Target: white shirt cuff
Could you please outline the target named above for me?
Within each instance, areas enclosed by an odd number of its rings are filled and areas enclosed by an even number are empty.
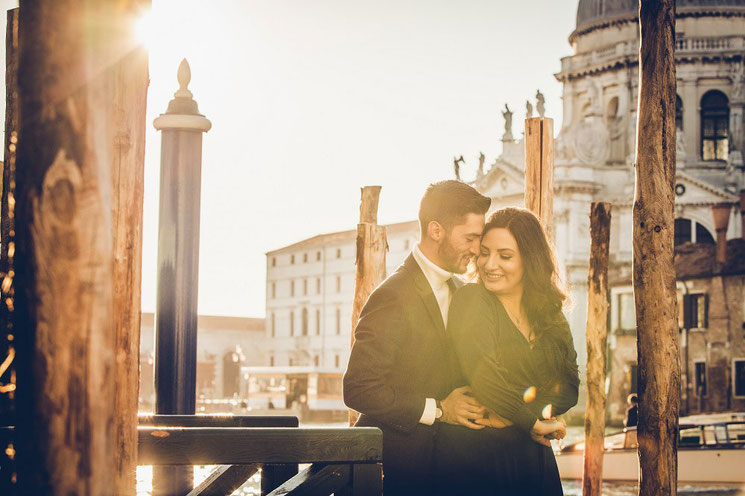
[[[433,398],[426,398],[425,403],[425,407],[419,422],[426,425],[431,425],[434,423],[436,416],[436,400]]]

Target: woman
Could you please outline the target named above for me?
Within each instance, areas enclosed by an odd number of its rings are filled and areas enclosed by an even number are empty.
[[[477,400],[492,411],[489,418],[474,420],[478,424],[505,428],[468,432],[466,428],[443,427],[438,446],[438,462],[447,492],[455,491],[463,483],[488,494],[562,494],[560,479],[549,439],[564,437],[565,428],[553,418],[565,412],[577,403],[579,381],[576,354],[568,324],[561,310],[566,297],[560,288],[552,251],[537,218],[530,211],[514,208],[504,208],[494,213],[485,224],[477,264],[478,283],[466,285],[457,291],[451,303],[448,330],[465,379]]]

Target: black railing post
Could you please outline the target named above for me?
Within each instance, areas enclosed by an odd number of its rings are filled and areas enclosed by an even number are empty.
[[[197,315],[202,134],[210,129],[211,122],[199,113],[197,104],[187,87],[191,78],[188,62],[184,58],[178,69],[179,88],[165,113],[154,120],[154,127],[162,132],[158,250],[157,299],[155,318],[155,414],[195,414],[196,395]],[[153,474],[153,494],[185,494],[193,488],[192,467],[155,467]]]

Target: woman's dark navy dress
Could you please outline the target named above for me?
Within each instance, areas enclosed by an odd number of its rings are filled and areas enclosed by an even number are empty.
[[[438,434],[436,457],[438,481],[442,494],[466,494],[470,493],[504,495],[563,495],[554,455],[551,449],[530,439],[529,432],[537,419],[562,414],[577,403],[579,380],[576,353],[567,321],[559,312],[552,327],[539,330],[533,348],[513,323],[497,297],[477,283],[463,286],[455,294],[449,311],[448,332],[463,373],[462,384],[469,384],[480,402],[512,422],[513,426],[500,429],[490,428],[476,430],[442,423]]]

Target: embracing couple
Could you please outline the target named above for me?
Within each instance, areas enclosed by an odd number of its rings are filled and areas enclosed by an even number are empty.
[[[555,418],[576,404],[579,381],[575,350],[568,324],[562,313],[564,299],[551,247],[537,218],[525,209],[507,208],[496,211],[484,222],[491,200],[460,181],[443,181],[428,186],[419,209],[420,240],[402,266],[375,289],[367,301],[354,332],[355,339],[344,381],[344,403],[361,414],[356,426],[378,426],[383,432],[384,495],[455,494],[545,495],[563,494],[550,440],[565,436],[565,424]],[[465,284],[453,274],[461,274],[473,282]]]

